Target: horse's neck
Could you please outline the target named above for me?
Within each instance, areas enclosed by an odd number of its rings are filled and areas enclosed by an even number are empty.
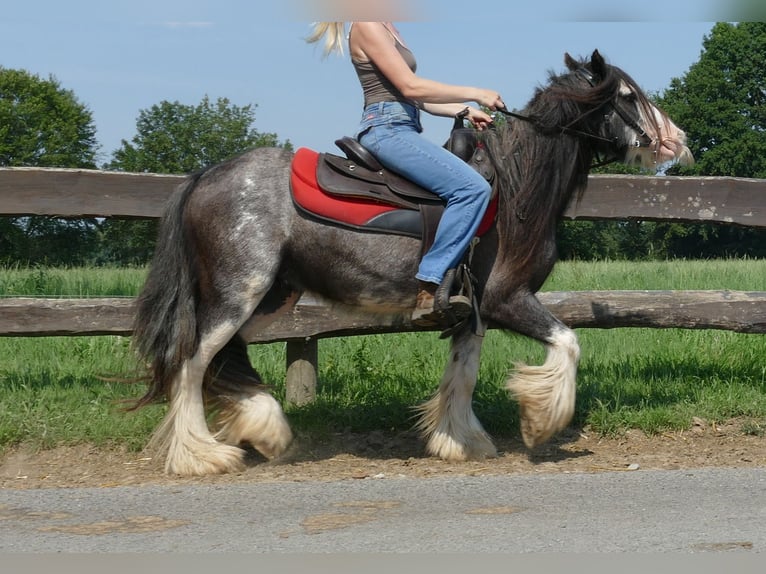
[[[508,161],[516,162],[511,168],[510,188],[500,195],[508,200],[501,208],[515,210],[539,206],[543,212],[538,219],[549,216],[556,217],[565,209],[574,193],[586,184],[592,156],[589,146],[580,141],[563,135],[551,137],[537,132],[530,127],[527,138],[518,138],[509,153],[504,154]],[[523,213],[515,213],[516,218],[522,226],[525,218]],[[544,151],[532,152],[533,156],[523,157],[531,149]],[[555,163],[546,165],[554,157]]]

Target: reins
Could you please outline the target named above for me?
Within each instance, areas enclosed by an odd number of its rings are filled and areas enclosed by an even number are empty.
[[[562,126],[555,126],[553,127],[544,125],[536,118],[499,108],[496,111],[506,116],[521,120],[531,124],[541,132],[566,134],[581,137],[583,137],[612,144],[618,139],[616,138],[606,138],[592,133],[570,127],[577,123],[592,113],[597,111],[606,104],[602,105],[580,116],[568,125]]]
[[[565,134],[615,145],[620,139],[616,136],[609,138],[573,127],[585,118],[606,106],[610,106],[626,125],[637,132],[638,136],[633,147],[649,147],[655,142],[638,123],[634,118],[630,117],[626,111],[619,106],[612,99],[604,102],[579,116],[567,125],[559,126],[547,126],[541,123],[537,118],[511,111],[506,108],[498,108],[496,111],[508,117],[527,122],[543,133],[552,133]],[[593,87],[596,85],[592,74],[584,68],[580,68],[575,72]],[[591,168],[603,167],[618,160],[614,158],[594,163]]]
[[[511,117],[529,123],[539,131],[543,132],[565,134],[613,144],[617,141],[616,137],[611,139],[603,137],[599,135],[570,127],[589,115],[597,111],[610,102],[606,102],[599,106],[580,116],[568,125],[552,127],[541,124],[536,118],[510,111],[506,109],[499,109],[495,110],[508,117]],[[616,157],[608,159],[598,160],[590,165],[590,169],[596,169],[608,165],[617,161]]]

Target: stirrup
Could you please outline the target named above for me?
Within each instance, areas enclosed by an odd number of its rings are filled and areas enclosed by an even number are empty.
[[[464,324],[467,318],[470,317],[473,307],[471,300],[463,295],[454,295],[449,297],[447,305],[440,308],[435,303],[433,308],[429,310],[419,309],[414,310],[411,321],[413,325],[424,327],[437,327],[441,329],[449,329]]]
[[[474,280],[466,264],[462,264],[457,268],[453,268],[447,271],[441,283],[437,288],[434,297],[433,311],[428,312],[411,320],[414,325],[426,327],[437,327],[443,330],[439,338],[447,338],[466,326],[471,319],[478,316],[478,304],[474,295]]]

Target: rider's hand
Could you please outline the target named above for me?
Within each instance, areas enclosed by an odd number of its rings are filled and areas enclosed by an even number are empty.
[[[505,109],[505,104],[502,98],[498,92],[493,90],[479,89],[475,101],[479,104],[493,111],[500,109]]]
[[[465,116],[475,128],[481,131],[489,126],[493,122],[493,118],[482,110],[468,106],[468,114]]]

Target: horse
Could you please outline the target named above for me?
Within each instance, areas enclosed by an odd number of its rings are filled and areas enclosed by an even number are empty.
[[[187,177],[169,199],[161,221],[156,250],[137,302],[132,342],[149,379],[145,393],[132,408],[167,400],[167,411],[147,446],[162,453],[165,473],[188,476],[241,471],[247,444],[271,460],[284,454],[294,437],[286,415],[248,359],[246,342],[251,335],[292,308],[304,292],[315,294],[335,305],[353,306],[370,313],[401,313],[405,325],[418,293],[415,275],[421,253],[421,241],[412,235],[375,233],[330,223],[300,210],[290,192],[296,152],[282,148],[256,148]],[[452,462],[497,456],[493,442],[472,410],[471,399],[476,382],[484,331],[491,326],[535,339],[548,351],[541,365],[516,364],[505,385],[519,406],[522,439],[530,450],[566,427],[573,416],[580,349],[575,332],[550,313],[535,297],[557,260],[556,227],[564,209],[584,191],[593,162],[618,160],[650,167],[668,161],[693,162],[683,131],[645,95],[633,79],[595,50],[590,57],[576,59],[566,53],[564,73],[549,72],[547,84],[537,87],[530,101],[519,114],[505,110],[508,120],[478,136],[492,168],[495,207],[489,227],[470,251],[470,270],[476,311],[472,320],[450,333],[449,358],[441,382],[431,398],[415,407],[427,454]]]

